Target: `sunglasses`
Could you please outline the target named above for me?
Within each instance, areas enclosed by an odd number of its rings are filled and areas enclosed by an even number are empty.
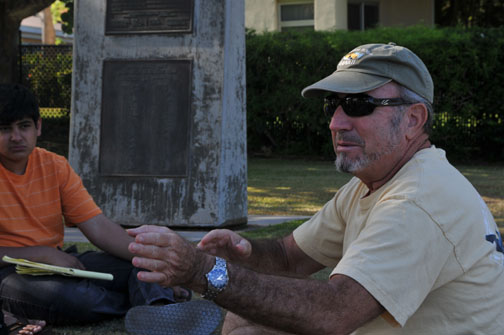
[[[350,117],[360,117],[372,114],[376,107],[385,106],[395,106],[413,104],[400,98],[375,98],[365,94],[353,94],[341,98],[336,95],[330,95],[324,99],[324,111],[329,118],[331,119],[337,107],[341,105],[346,115]]]

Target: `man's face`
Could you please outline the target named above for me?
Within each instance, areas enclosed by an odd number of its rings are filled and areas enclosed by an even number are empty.
[[[338,171],[351,173],[358,176],[360,172],[366,172],[371,169],[379,169],[398,158],[401,151],[400,147],[403,143],[404,138],[401,126],[402,112],[398,111],[398,107],[377,107],[370,115],[359,117],[348,117],[340,105],[334,113],[330,125],[332,135],[333,145],[337,158],[335,163]],[[395,84],[390,83],[365,93],[376,98],[399,98],[399,89]]]
[[[41,119],[38,120],[37,124],[34,123],[33,119],[27,117],[9,124],[0,124],[0,162],[7,168],[26,165],[28,157],[33,150],[37,142],[37,138],[41,133]]]

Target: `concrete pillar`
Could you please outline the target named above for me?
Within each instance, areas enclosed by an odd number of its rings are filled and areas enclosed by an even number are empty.
[[[106,215],[118,223],[126,225],[154,224],[174,227],[219,226],[247,223],[247,179],[246,146],[244,0],[168,0],[164,1],[76,0],[75,5],[76,14],[75,27],[74,62],[69,161],[82,178],[85,186]]]

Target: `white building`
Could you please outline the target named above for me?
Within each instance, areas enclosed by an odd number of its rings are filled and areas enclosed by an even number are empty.
[[[320,30],[363,30],[379,26],[404,26],[422,24],[430,26],[434,26],[434,0],[376,0],[372,1],[354,0],[245,0],[245,26],[258,32],[269,31],[280,31],[305,29]]]
[[[21,40],[22,44],[42,44],[43,26],[44,28],[42,12],[37,13],[39,14],[25,18],[21,23],[20,30],[21,36]],[[62,31],[60,23],[56,23],[54,26],[57,40],[58,38],[64,43],[73,43],[73,35],[67,35]]]

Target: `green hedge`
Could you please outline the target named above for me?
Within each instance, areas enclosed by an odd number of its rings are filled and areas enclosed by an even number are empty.
[[[475,29],[467,30],[456,28],[435,29],[419,26],[406,28],[383,28],[361,32],[290,32],[257,34],[250,31],[246,35],[247,59],[247,121],[248,149],[251,154],[306,155],[330,158],[334,157],[328,129],[328,121],[322,112],[322,101],[318,99],[306,99],[301,97],[300,92],[305,87],[333,72],[341,57],[356,46],[368,43],[387,43],[391,41],[409,48],[423,60],[431,72],[435,86],[435,98],[434,105],[436,116],[432,138],[434,144],[447,150],[449,158],[460,160],[504,160],[504,107],[501,102],[504,95],[504,28],[494,29]]]

